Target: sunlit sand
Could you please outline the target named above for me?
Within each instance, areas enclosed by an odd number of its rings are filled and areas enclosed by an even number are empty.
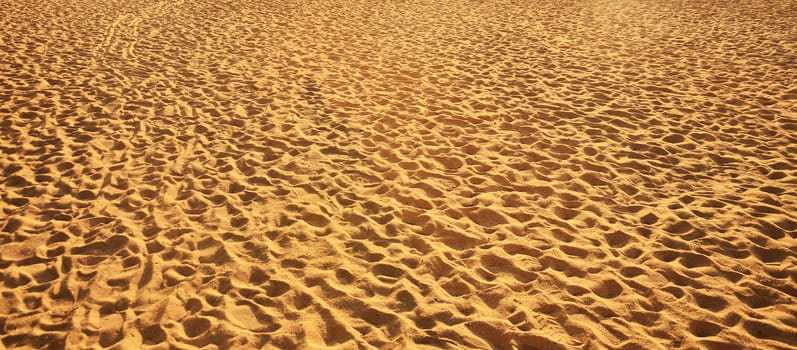
[[[9,1],[0,8],[0,348],[305,349],[786,349],[797,347],[797,24],[795,1],[333,1],[116,1]]]

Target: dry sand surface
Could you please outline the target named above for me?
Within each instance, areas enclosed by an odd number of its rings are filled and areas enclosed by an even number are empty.
[[[306,348],[655,349],[797,349],[797,1],[530,1],[420,0],[414,1],[6,0],[0,10],[0,348],[302,349]]]

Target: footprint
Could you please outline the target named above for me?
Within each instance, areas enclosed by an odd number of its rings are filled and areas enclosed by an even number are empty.
[[[325,227],[329,225],[330,221],[328,217],[324,215],[308,212],[304,212],[302,215],[302,220],[311,225],[315,227]]]
[[[377,278],[384,282],[391,283],[397,282],[400,277],[404,275],[404,271],[400,268],[393,265],[381,263],[373,266],[372,271]]]
[[[686,221],[679,221],[666,227],[665,230],[670,233],[678,235],[684,234],[690,231],[695,228],[688,222]]]
[[[692,291],[691,293],[699,307],[709,310],[713,312],[717,312],[722,310],[726,308],[729,304],[727,300],[719,296],[715,296],[702,293],[698,291]]]
[[[662,140],[668,143],[681,143],[685,141],[685,139],[683,135],[677,134],[670,134],[662,138]]]
[[[647,214],[641,217],[640,220],[641,223],[647,225],[652,225],[659,221],[659,217],[652,213],[647,213]]]
[[[457,297],[471,294],[472,290],[468,284],[458,277],[455,277],[441,284],[441,286],[446,292],[452,296]]]
[[[698,337],[707,337],[714,336],[720,333],[722,329],[720,325],[715,323],[703,320],[692,320],[689,324],[689,332]]]
[[[507,224],[508,222],[505,216],[494,210],[486,208],[479,209],[468,209],[464,210],[465,214],[475,223],[481,226],[488,227],[494,227],[492,226]]]
[[[398,317],[391,313],[381,311],[374,308],[369,308],[354,314],[358,317],[375,327],[380,328],[397,323],[398,321]]]
[[[148,345],[156,345],[165,342],[167,339],[167,334],[160,325],[156,324],[148,326],[141,329],[140,332],[142,336],[143,344]]]
[[[607,299],[611,299],[615,298],[619,296],[623,293],[623,287],[616,281],[612,279],[609,279],[602,281],[592,287],[591,290],[597,295],[603,298]]]
[[[22,207],[28,204],[31,201],[27,198],[23,197],[18,197],[14,198],[10,197],[4,197],[3,200],[7,203],[17,207]]]
[[[266,294],[270,297],[278,297],[284,294],[289,291],[291,287],[288,283],[281,281],[271,279],[268,283],[266,287],[265,286]]]
[[[238,305],[227,309],[225,313],[231,323],[239,327],[255,333],[270,333],[276,331],[282,327],[279,324],[275,323],[273,317],[258,309],[258,307],[253,305]]]
[[[2,232],[10,233],[14,233],[15,232],[22,226],[22,221],[18,219],[12,217],[7,219],[5,224],[3,227]]]
[[[578,216],[579,212],[579,211],[559,206],[555,206],[552,210],[555,215],[559,218],[563,220],[570,220]]]
[[[207,333],[211,326],[211,322],[207,318],[201,317],[190,317],[182,322],[182,327],[185,334],[188,338],[197,338]]]
[[[101,346],[107,348],[119,342],[123,338],[124,334],[122,327],[123,327],[124,321],[123,316],[119,314],[112,314],[102,318],[100,325],[100,333],[99,342]]]
[[[629,235],[621,231],[618,231],[604,235],[609,246],[616,248],[620,248],[624,247],[632,240],[632,236]]]
[[[787,344],[791,347],[797,346],[797,338],[794,330],[788,330],[770,323],[751,319],[743,322],[743,328],[751,335],[757,338],[771,340],[785,344]]]
[[[77,193],[76,193],[74,197],[79,200],[86,201],[91,201],[95,199],[97,195],[93,192],[89,190],[83,190]]]

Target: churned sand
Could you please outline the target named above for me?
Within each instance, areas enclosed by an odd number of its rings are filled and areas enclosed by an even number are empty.
[[[0,9],[0,348],[303,349],[307,348],[590,349],[797,349],[797,4],[793,1],[539,1],[411,0],[407,1],[9,0]]]

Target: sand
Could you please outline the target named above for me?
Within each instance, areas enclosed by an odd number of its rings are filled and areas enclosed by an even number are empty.
[[[588,349],[797,349],[797,4],[793,1],[370,1],[180,1],[10,0],[0,10],[0,348],[303,349],[307,348]]]

